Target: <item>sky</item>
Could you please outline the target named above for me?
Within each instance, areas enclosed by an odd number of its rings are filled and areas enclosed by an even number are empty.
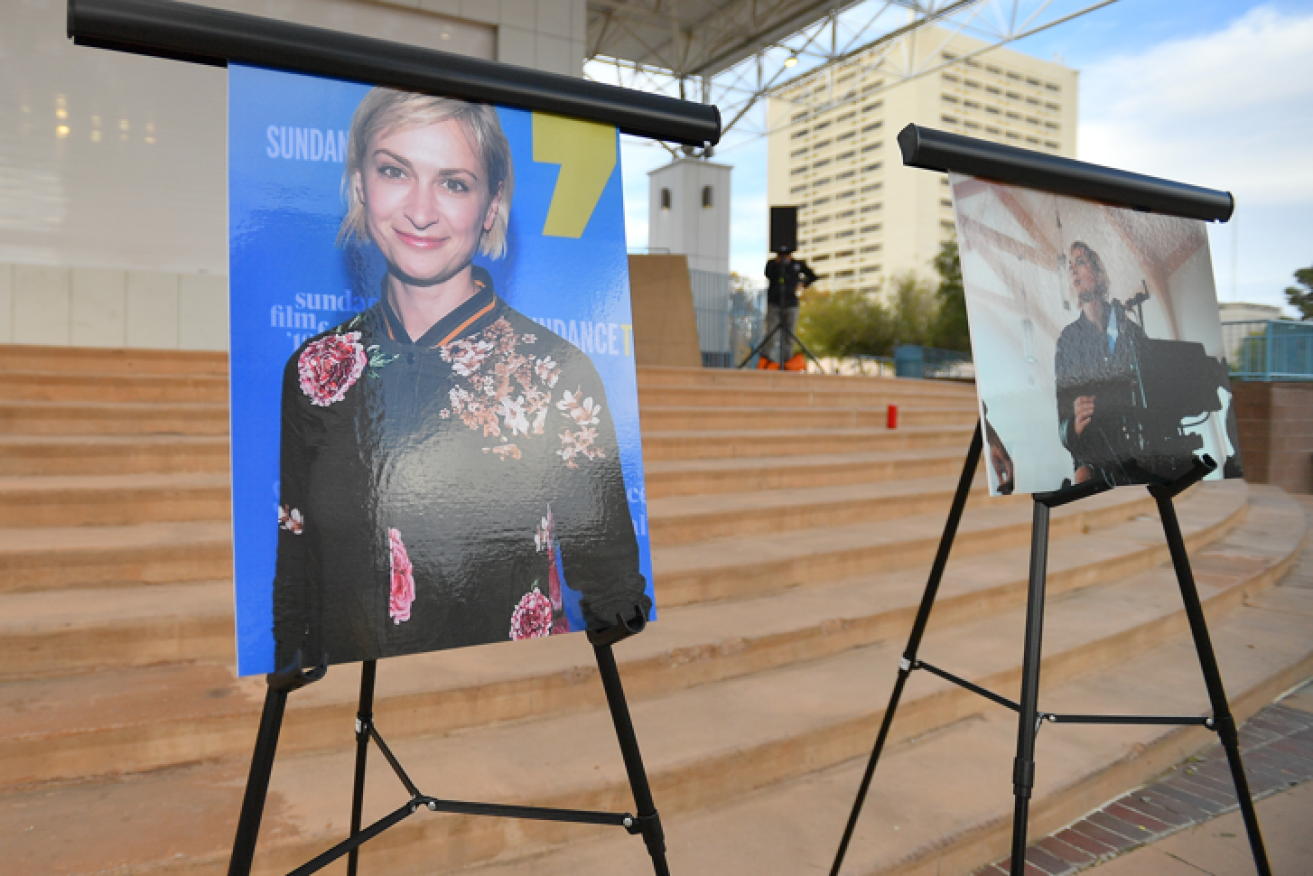
[[[1230,222],[1209,225],[1218,300],[1285,305],[1284,291],[1296,269],[1313,265],[1313,0],[1262,3],[1239,0],[1120,0],[1109,6],[1012,44],[1011,48],[1043,59],[1057,59],[1080,72],[1078,159],[1234,193],[1238,207]],[[766,260],[766,144],[764,138],[738,143],[731,136],[713,160],[732,165],[731,269],[755,278]],[[626,138],[623,147],[627,239],[632,252],[647,247],[648,172],[670,161],[665,149]],[[1049,9],[1050,18],[1089,4],[1079,0],[1058,0]]]

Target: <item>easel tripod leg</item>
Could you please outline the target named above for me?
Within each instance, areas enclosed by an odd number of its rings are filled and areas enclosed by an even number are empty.
[[[652,860],[656,876],[669,876],[663,832],[651,792],[611,645],[594,645],[599,671],[635,802],[640,830]]]
[[[1037,500],[1033,507],[1032,544],[1029,577],[1017,747],[1013,777],[1015,801],[1010,870],[1011,876],[1024,876],[1029,804],[1034,782],[1034,754],[1038,725],[1038,697],[1042,652],[1042,638],[1050,512],[1049,506]]]
[[[262,816],[267,794],[288,693],[286,688],[271,683],[267,690],[238,825],[227,876],[249,876],[251,869]]]
[[[1271,870],[1263,842],[1255,808],[1242,763],[1236,724],[1231,713],[1183,538],[1171,495],[1151,490],[1156,501],[1204,678],[1219,739],[1227,757],[1257,871],[1262,876],[1271,876]]]
[[[369,659],[362,664],[361,686],[356,726],[356,752],[350,834],[353,838],[360,833],[361,825],[368,750],[371,737],[373,704],[377,662]],[[356,876],[358,864],[359,848],[355,847],[348,854],[348,876]]]
[[[889,732],[907,679],[915,665],[920,645],[970,492],[982,450],[981,426],[977,424],[927,583],[900,666],[894,688],[884,714],[880,730],[855,800],[830,872],[831,876],[838,876]]]

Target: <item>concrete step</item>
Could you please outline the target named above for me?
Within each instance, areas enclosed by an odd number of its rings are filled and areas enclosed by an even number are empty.
[[[971,429],[971,425],[952,427],[900,427],[896,429],[758,430],[644,432],[643,451],[645,464],[680,460],[839,454],[953,447],[963,456],[970,441]]]
[[[775,407],[746,408],[650,407],[640,408],[640,417],[644,431],[662,432],[696,430],[710,431],[772,429],[885,429],[888,421],[886,409],[868,410],[836,408],[797,408]],[[976,407],[966,404],[948,406],[921,406],[899,410],[899,425],[912,427],[935,426],[971,427],[978,418]]]
[[[73,347],[14,344],[0,346],[0,372],[30,371],[53,372],[87,375],[146,375],[210,375],[227,377],[229,355],[225,352]]]
[[[13,401],[0,401],[0,435],[46,435],[63,436],[168,434],[222,436],[228,434],[228,411],[227,404],[170,402],[166,404]]]
[[[890,404],[897,405],[901,411],[909,407],[927,406],[938,407],[975,406],[975,396],[966,394],[922,394],[920,386],[907,386],[895,381],[883,381],[872,386],[808,387],[651,386],[646,384],[639,391],[640,407],[752,408],[756,407],[846,409],[885,411]]]
[[[76,374],[57,372],[0,371],[0,400],[81,402],[193,402],[228,403],[228,382],[225,375],[123,374]]]
[[[77,437],[0,435],[0,476],[63,476],[162,473],[224,473],[228,471],[229,448],[227,436],[85,436]]]
[[[791,854],[830,855],[854,787],[849,762],[868,752],[903,644],[891,642],[634,702],[632,711],[658,803],[690,873],[717,866],[725,849],[748,846],[752,872],[793,872]],[[6,857],[23,872],[93,873],[115,866],[127,872],[221,873],[226,865],[248,759],[237,755],[190,766],[59,786],[14,787],[0,794],[0,831],[13,838]],[[1044,707],[1086,711],[1109,705],[1135,710],[1198,713],[1206,703],[1184,632],[1186,626],[1170,570],[1159,567],[1109,587],[1082,590],[1052,602],[1047,617]],[[492,800],[619,811],[633,809],[608,720],[600,709],[428,736],[389,738],[392,748],[422,791],[452,799]],[[912,819],[894,861],[921,852],[928,824],[954,838],[983,817],[976,800],[991,801],[996,765],[999,799],[1009,803],[1010,742],[1016,721],[990,703],[921,673],[908,688],[895,730],[898,741],[921,736],[923,742],[894,752],[880,776]],[[1194,561],[1225,669],[1239,705],[1313,662],[1310,595],[1271,612],[1242,609],[1243,599],[1257,600],[1293,556],[1304,533],[1302,515],[1294,524],[1289,500],[1274,492],[1267,507],[1256,501],[1250,530],[1233,542],[1196,552]],[[400,875],[491,864],[548,873],[608,846],[610,874],[648,866],[641,843],[621,831],[423,814],[407,821],[367,848],[365,867]],[[344,836],[349,808],[352,726],[344,719],[335,751],[283,756],[275,769],[256,872],[285,872]],[[941,631],[933,623],[922,653],[930,660],[1015,696],[1024,613],[1018,608]],[[1079,729],[1063,727],[1042,735],[1037,832],[1072,797],[1066,788],[1106,776],[1106,765],[1156,768],[1155,760],[1103,734],[1081,739]],[[687,825],[715,820],[778,793],[792,818],[730,818],[718,839]],[[366,818],[376,818],[407,799],[385,769],[373,771],[366,793]],[[789,851],[797,824],[823,812],[831,815],[806,845]],[[375,711],[381,732],[408,720],[404,709],[385,704]],[[756,858],[756,837],[766,832],[778,838],[773,867]],[[60,842],[60,812],[79,812],[77,843]],[[913,768],[897,767],[893,758],[924,751],[936,740],[947,740]],[[522,643],[521,665],[533,665],[547,642]],[[533,859],[561,843],[600,838],[600,842]],[[999,726],[1000,753],[975,729]],[[302,707],[312,687],[293,696],[290,715]],[[380,692],[387,697],[391,660],[380,674]],[[1062,732],[1070,750],[1047,747]],[[861,841],[888,856],[888,842]],[[1005,822],[986,807],[984,825]]]
[[[909,682],[892,728],[895,741],[882,758],[843,867],[843,873],[900,876],[967,874],[1008,854],[1013,806],[1011,783],[1017,726],[1014,713],[992,706],[928,732],[913,704],[957,692],[921,672]],[[851,758],[803,777],[756,789],[727,804],[676,810],[665,785],[653,789],[666,829],[671,870],[685,875],[829,872],[883,712],[869,716],[864,742]],[[1029,835],[1038,838],[1062,828],[1216,741],[1214,733],[1197,727],[1046,725],[1038,737],[1035,793],[1030,806]],[[1210,630],[1233,713],[1242,721],[1313,673],[1313,595],[1309,574],[1297,574],[1265,592],[1250,593],[1228,614],[1208,606]],[[1182,631],[1149,649],[1071,677],[1050,670],[1047,660],[1041,678],[1041,708],[1055,712],[1121,714],[1209,714],[1208,701],[1191,638]],[[652,871],[640,844],[627,837],[600,835],[596,839],[478,869],[481,876],[565,876],[572,873],[604,872],[618,876],[641,876]],[[855,696],[883,708],[897,671],[897,653],[870,654],[877,683],[852,692],[826,688],[831,697]],[[1046,649],[1060,647],[1062,629],[1051,623],[1046,630]],[[362,852],[362,868],[390,858],[382,849]],[[1251,872],[1252,862],[1239,854],[1237,873]],[[943,654],[945,648],[928,642],[924,654]],[[815,751],[811,744],[792,753],[802,759]],[[959,656],[971,661],[972,643],[965,642]],[[1174,581],[1163,581],[1162,590],[1174,590]],[[1020,630],[1011,645],[1020,652]]]
[[[877,569],[884,572],[928,565],[937,548],[944,520],[943,512],[874,523],[856,523],[781,534],[747,535],[693,544],[670,546],[652,555],[659,605],[667,607],[725,599],[740,599],[865,574]],[[965,515],[954,543],[955,557],[973,557],[1030,543],[1031,510],[1028,504],[979,499],[974,512]],[[1140,490],[1120,490],[1059,509],[1052,515],[1051,538],[1056,540],[1154,512],[1153,500]],[[1244,487],[1221,486],[1212,502],[1223,515],[1219,524],[1244,511]]]
[[[220,667],[228,682],[234,682],[231,666],[235,660],[232,579],[132,587],[83,588],[74,593],[57,591],[0,593],[0,688],[7,682],[29,682],[45,696],[58,696],[55,692],[73,676],[82,675],[93,680],[101,696],[115,701],[138,684],[113,677],[111,671],[173,662],[181,672],[191,667]],[[52,722],[47,728],[58,735],[68,728]],[[170,701],[171,708],[183,701]]]
[[[142,523],[167,522],[227,521],[231,513],[229,477],[222,473],[186,473],[152,474],[128,474],[27,477],[0,477],[0,526],[25,527],[121,526]]]
[[[233,574],[229,522],[196,522],[140,524],[129,526],[62,527],[0,529],[0,593],[10,593],[104,587],[134,587],[144,584],[173,583],[228,578]],[[76,599],[75,595],[65,594],[63,598]]]
[[[647,388],[672,387],[763,389],[795,390],[800,388],[826,390],[846,389],[880,392],[908,392],[918,397],[975,398],[975,384],[952,381],[859,376],[764,372],[746,370],[658,367],[642,367],[637,370],[639,392]]]
[[[211,663],[147,667],[164,659],[232,661],[230,588],[215,584],[85,592],[74,609],[56,601],[54,593],[0,596],[0,696],[0,726],[0,752],[0,784],[121,773],[240,753],[244,729],[257,721],[261,687]],[[924,589],[926,568],[918,567],[746,600],[661,610],[661,621],[627,646],[622,665],[631,699],[642,699],[818,659],[904,635]],[[389,689],[379,700],[394,704],[406,721],[391,725],[394,737],[456,730],[600,707],[595,673],[576,644],[568,636],[545,643],[528,670],[515,643],[388,661]],[[1050,596],[1110,585],[1161,563],[1167,556],[1156,521],[1142,518],[1064,541],[1050,568]],[[1020,547],[992,552],[986,561],[951,564],[935,614],[936,626],[963,625],[1024,604],[1029,549]],[[297,699],[304,707],[289,719],[289,751],[326,750],[339,743],[332,729],[351,720],[356,698],[357,671],[343,666]],[[1227,534],[1243,517],[1204,495],[1181,503],[1182,525],[1191,544],[1202,550]],[[130,718],[137,704],[155,697],[161,704],[148,717]],[[105,670],[80,677],[68,675],[98,668]],[[92,704],[85,691],[98,691]]]
[[[958,477],[945,476],[928,478],[882,479],[868,482],[856,481],[830,486],[813,486],[732,493],[671,496],[649,500],[649,533],[653,547],[688,544],[743,535],[767,534],[784,535],[798,531],[861,522],[875,522],[925,514],[941,514],[950,506],[957,487]],[[987,493],[987,481],[980,475],[973,486],[973,494],[982,499]],[[1028,502],[1028,496],[994,500],[999,503]]]
[[[844,485],[879,481],[960,475],[965,454],[961,447],[950,445],[940,448],[852,453],[822,453],[818,454],[645,462],[645,488],[649,500],[679,496],[704,496],[755,491]]]

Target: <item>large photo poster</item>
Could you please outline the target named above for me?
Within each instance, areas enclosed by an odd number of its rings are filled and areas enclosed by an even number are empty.
[[[1112,485],[1142,484],[1183,475],[1195,455],[1207,453],[1220,464],[1215,477],[1241,476],[1239,449],[1207,236],[1202,221],[1144,213],[950,173],[985,445],[986,468],[992,494],[1044,492],[1097,479]]]
[[[576,631],[654,612],[635,377],[617,133],[614,127],[460,100],[233,65],[229,72],[229,185],[233,504],[238,667],[242,675],[274,671],[300,657],[304,665],[340,663]]]

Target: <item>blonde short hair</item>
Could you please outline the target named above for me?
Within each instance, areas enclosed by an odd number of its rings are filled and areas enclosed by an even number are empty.
[[[1095,290],[1101,299],[1107,299],[1109,292],[1109,282],[1107,274],[1100,257],[1087,243],[1077,240],[1072,243],[1070,248],[1074,250],[1079,248],[1084,254],[1090,263],[1095,280]]]
[[[509,213],[514,187],[514,180],[511,150],[494,108],[486,104],[471,103],[454,99],[376,87],[370,91],[355,110],[350,128],[343,182],[343,192],[348,208],[338,233],[338,243],[347,243],[368,238],[364,205],[354,181],[355,175],[363,170],[369,141],[380,133],[399,128],[422,127],[447,121],[457,121],[471,139],[488,175],[489,192],[495,197],[500,187],[500,201],[492,226],[480,239],[479,253],[494,259],[504,256],[507,246]]]

